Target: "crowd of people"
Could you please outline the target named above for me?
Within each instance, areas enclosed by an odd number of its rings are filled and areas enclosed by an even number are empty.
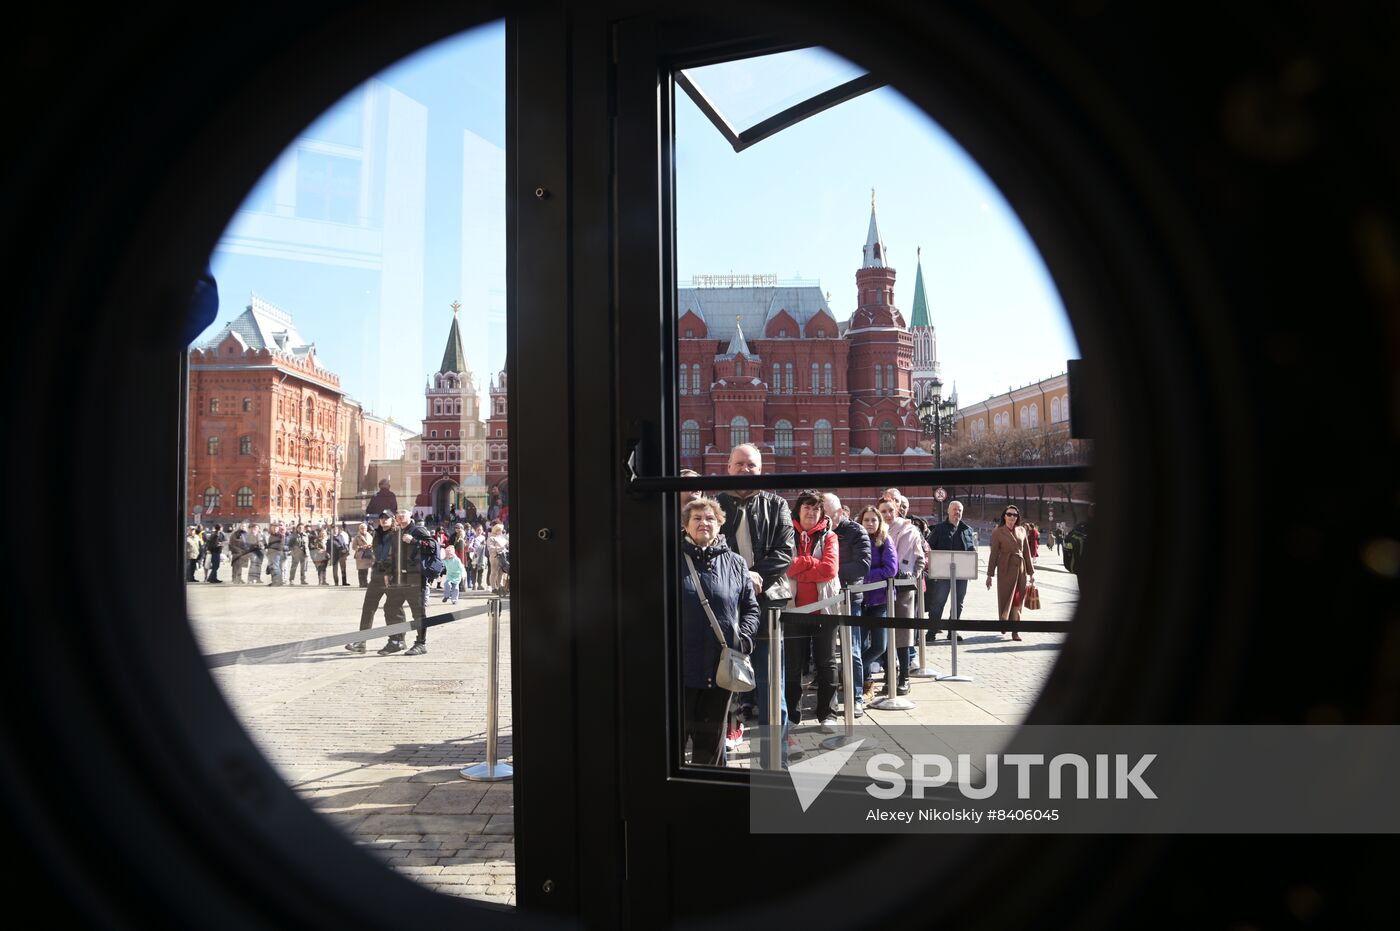
[[[359,629],[368,630],[382,601],[386,626],[403,622],[405,605],[409,606],[417,636],[413,647],[405,648],[403,635],[391,635],[380,656],[403,651],[408,655],[426,654],[425,615],[430,592],[440,592],[444,603],[457,604],[463,591],[487,591],[501,595],[509,594],[509,535],[503,523],[440,523],[432,530],[406,510],[385,507],[353,529],[346,523],[273,521],[264,527],[253,523],[189,525],[185,540],[186,582],[197,582],[201,569],[205,583],[310,585],[314,569],[317,585],[350,586],[348,566],[353,558],[359,588],[365,590]],[[365,644],[357,641],[346,646],[352,652],[365,653]],[[221,568],[229,578],[220,578]]]
[[[710,497],[695,491],[682,496],[681,614],[685,729],[693,763],[723,766],[743,734],[742,720],[768,721],[770,637],[762,621],[766,609],[805,606],[825,601],[851,584],[915,579],[914,585],[896,586],[892,600],[884,587],[852,595],[852,615],[871,619],[868,627],[851,627],[848,638],[856,688],[853,715],[864,716],[865,703],[894,680],[897,694],[907,694],[919,636],[931,642],[948,629],[942,618],[951,598],[956,598],[957,616],[962,617],[968,581],[926,578],[929,554],[941,550],[975,550],[979,541],[958,500],[947,503],[944,519],[932,524],[909,512],[909,498],[892,487],[876,502],[852,509],[833,494],[805,489],[791,503],[773,492],[757,490],[726,492]],[[823,620],[821,615],[844,613],[834,606],[782,626],[778,719],[784,723],[779,754],[783,767],[802,753],[789,731],[803,720],[803,674],[814,668],[817,722],[824,733],[836,732],[840,703],[836,620]],[[1005,504],[993,529],[985,575],[987,588],[997,585],[998,616],[1013,640],[1022,640],[1018,629],[1026,587],[1033,582],[1040,535],[1034,525],[1024,523],[1018,505]],[[752,692],[735,693],[715,685],[716,670],[723,647],[749,654],[757,682]],[[762,474],[762,454],[756,446],[744,443],[732,449],[727,470],[731,476]],[[923,590],[926,615],[914,624],[896,629],[893,644],[880,618],[916,619],[917,586]],[[768,735],[761,730],[754,743],[759,766],[766,764]]]

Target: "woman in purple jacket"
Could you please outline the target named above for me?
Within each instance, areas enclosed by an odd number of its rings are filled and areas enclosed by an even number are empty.
[[[874,686],[873,674],[878,671],[886,650],[887,631],[883,626],[875,625],[853,630],[851,642],[863,645],[860,651],[852,651],[853,667],[853,681],[863,682],[863,695],[858,699],[853,714],[863,714],[865,701],[873,696]],[[870,569],[863,580],[867,583],[886,580],[896,576],[898,563],[895,548],[888,535],[888,528],[878,509],[873,506],[867,506],[861,510],[858,519],[867,532],[871,545],[871,558]],[[861,616],[880,618],[887,617],[887,591],[883,588],[865,592]]]

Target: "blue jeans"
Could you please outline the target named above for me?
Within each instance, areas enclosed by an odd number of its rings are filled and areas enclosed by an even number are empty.
[[[929,619],[936,623],[930,628],[930,632],[948,628],[940,626],[937,622],[942,619],[943,612],[951,590],[950,580],[944,579],[931,580],[933,585],[929,601]],[[959,579],[957,583],[957,591],[956,614],[961,619],[964,615],[964,608],[967,589],[967,580]]]
[[[868,639],[861,652],[859,672],[855,677],[856,682],[863,684],[864,679],[873,677],[874,673],[878,671],[886,650],[887,640],[887,629],[881,626],[872,625],[861,628],[861,632]],[[887,604],[873,605],[865,604],[862,609],[862,616],[873,618],[887,618]]]
[[[751,658],[755,671],[755,702],[759,719],[758,736],[753,743],[756,755],[753,768],[767,768],[767,729],[769,725],[769,657],[770,643],[766,640],[757,640]],[[786,769],[788,762],[788,750],[785,738],[788,730],[787,708],[785,694],[782,656],[780,643],[778,692],[779,700],[779,712],[783,735],[780,746],[781,766]]]
[[[459,594],[460,579],[456,581],[450,580],[444,580],[443,598],[443,602],[447,602],[450,599],[452,603],[456,604],[458,602]]]

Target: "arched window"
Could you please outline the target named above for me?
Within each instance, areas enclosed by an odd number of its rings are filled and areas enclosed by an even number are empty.
[[[685,338],[694,338],[694,332],[693,328],[687,328],[685,332]]]
[[[459,415],[462,413],[462,401],[460,398],[455,400],[454,405],[454,414]]]
[[[434,399],[434,415],[439,416],[443,414],[442,407],[442,403],[440,399]]]
[[[679,371],[679,394],[683,396],[688,394],[688,366],[681,363]]]
[[[772,367],[772,390],[775,395],[781,393],[781,369],[780,364],[775,362]]]
[[[220,494],[218,488],[211,486],[204,491],[203,502],[204,510],[206,514],[219,506],[220,500]]]
[[[275,487],[274,506],[279,509],[282,507],[283,499],[283,488],[280,484]]]
[[[1038,426],[1039,419],[1038,414],[1038,405],[1032,405],[1029,409],[1030,418],[1029,422],[1031,427],[1034,427]]]
[[[444,430],[444,437],[451,438],[454,432],[450,429]]]
[[[239,488],[236,494],[236,506],[240,508],[252,508],[253,504],[253,491],[250,487],[245,485]]]
[[[323,495],[321,490],[317,489],[315,496],[315,500],[316,510],[318,511],[322,510],[323,502]]]
[[[1060,399],[1056,397],[1051,399],[1051,423],[1056,423],[1060,421],[1061,417],[1061,412]]]
[[[276,455],[278,459],[282,458],[284,449],[283,444],[283,438],[279,435],[276,439]]]
[[[814,454],[820,456],[831,455],[833,446],[832,437],[832,427],[830,422],[825,419],[819,419],[814,426]]]
[[[874,386],[876,394],[883,394],[882,379],[882,367],[877,363],[874,367],[874,375],[875,377]]]
[[[730,444],[731,448],[735,446],[749,442],[749,423],[747,419],[741,416],[735,416],[730,423]]]
[[[744,373],[743,363],[736,360],[735,367],[735,375],[741,377]]]
[[[701,394],[700,367],[698,363],[692,365],[692,390],[694,394]]]
[[[219,453],[219,437],[215,436],[210,436],[207,441],[207,455],[211,457],[217,457]]]
[[[885,369],[886,379],[886,395],[894,395],[896,388],[896,382],[893,365],[886,365]]]
[[[437,438],[437,429],[436,431],[435,429],[430,431],[430,438]]]
[[[248,397],[242,398],[242,408],[243,412],[252,412],[252,399]]]
[[[793,451],[793,430],[791,422],[785,419],[779,419],[775,425],[774,430],[774,452],[778,455],[791,455]]]
[[[879,433],[880,454],[894,454],[896,451],[896,430],[894,421],[887,419],[880,422]]]
[[[833,390],[833,368],[832,363],[828,362],[824,364],[824,393],[830,395]]]
[[[1026,406],[1021,406],[1019,422],[1024,429],[1028,424],[1028,411]]]
[[[820,367],[818,363],[814,362],[811,365],[810,389],[813,394],[818,393],[820,389],[819,372]]]
[[[209,403],[209,414],[219,414],[219,399],[215,397],[216,398],[210,398]]]
[[[240,455],[252,455],[252,435],[245,435],[240,437],[239,444],[239,449]]]
[[[685,420],[681,428],[681,455],[686,456],[697,456],[700,452],[700,435],[699,424],[694,420]]]
[[[816,338],[826,338],[826,332],[823,327],[816,328]]]
[[[314,425],[315,406],[313,398],[308,397],[306,403],[306,410],[305,419],[308,426]]]
[[[1061,410],[1063,419],[1070,420],[1071,418],[1068,395],[1061,396]]]

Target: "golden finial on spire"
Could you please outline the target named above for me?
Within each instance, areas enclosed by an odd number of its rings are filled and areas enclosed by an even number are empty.
[[[450,305],[452,308],[455,316],[458,312],[461,305],[458,301],[454,300],[454,302]]]

